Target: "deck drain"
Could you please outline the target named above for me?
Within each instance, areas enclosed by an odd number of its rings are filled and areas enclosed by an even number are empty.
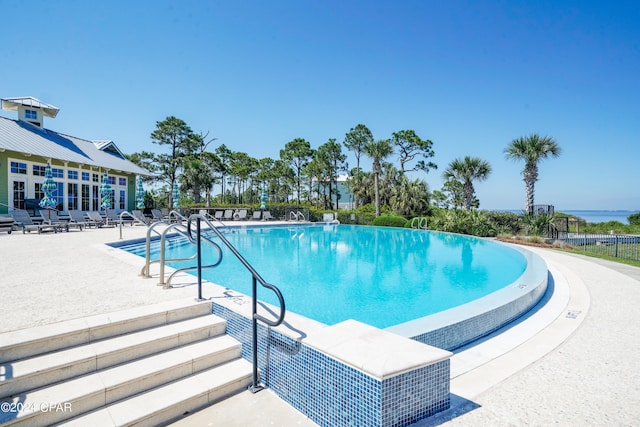
[[[568,311],[566,315],[566,318],[572,319],[576,319],[581,313],[581,311]]]

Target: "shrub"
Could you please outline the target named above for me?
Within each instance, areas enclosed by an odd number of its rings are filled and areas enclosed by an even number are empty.
[[[528,231],[531,235],[538,236],[543,236],[548,228],[552,222],[553,218],[553,214],[540,213],[542,214],[524,214],[522,218],[527,227]]]
[[[429,229],[485,237],[493,237],[497,235],[497,227],[486,211],[477,211],[437,209],[429,220]]]
[[[635,213],[628,216],[628,221],[630,225],[636,225],[640,226],[640,213]]]
[[[376,226],[402,227],[404,227],[407,221],[407,219],[401,216],[391,215],[384,215],[379,217],[378,217],[373,220],[373,225]]]

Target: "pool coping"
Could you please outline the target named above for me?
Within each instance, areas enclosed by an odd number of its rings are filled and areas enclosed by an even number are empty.
[[[546,291],[548,282],[548,267],[544,260],[538,255],[524,248],[495,241],[494,243],[506,246],[521,253],[525,257],[527,264],[526,270],[515,281],[496,291],[468,303],[446,310],[386,328],[387,331],[441,348],[451,350],[463,347],[489,334],[521,316],[538,303]],[[468,332],[470,327],[476,332]]]

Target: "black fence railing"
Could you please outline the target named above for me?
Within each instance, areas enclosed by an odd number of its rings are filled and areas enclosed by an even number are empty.
[[[588,254],[601,255],[636,261],[640,261],[640,235],[601,234],[595,233],[579,233],[559,232],[555,238],[556,240],[560,240]]]

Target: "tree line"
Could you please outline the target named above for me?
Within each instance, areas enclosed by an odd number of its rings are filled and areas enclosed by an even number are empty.
[[[348,174],[346,184],[354,206],[374,205],[377,217],[383,205],[400,215],[418,215],[427,211],[430,204],[443,207],[463,208],[467,210],[479,207],[473,183],[487,179],[491,172],[491,164],[479,158],[467,156],[453,160],[443,172],[444,184],[441,190],[431,192],[425,180],[408,178],[407,172],[416,171],[430,172],[438,167],[430,160],[435,154],[432,141],[422,138],[413,130],[399,130],[386,139],[375,139],[366,124],[359,124],[349,130],[340,144],[334,137],[315,149],[303,138],[297,138],[286,143],[279,153],[279,158],[255,158],[244,152],[230,150],[224,143],[213,148],[212,143],[218,139],[207,133],[196,133],[181,119],[171,116],[156,123],[156,128],[150,135],[152,143],[164,147],[162,152],[139,152],[127,156],[131,161],[153,173],[146,181],[167,185],[159,192],[160,204],[173,205],[171,190],[175,182],[179,183],[181,198],[190,199],[196,205],[258,204],[264,191],[269,203],[289,203],[304,204],[324,209],[337,209],[340,196],[338,180],[340,175]],[[523,173],[526,189],[526,212],[533,209],[534,185],[538,178],[538,164],[543,158],[559,156],[560,148],[551,137],[534,134],[513,140],[505,150],[506,159],[525,160]],[[343,149],[351,151],[356,159],[355,167],[349,168]],[[371,161],[371,171],[365,171],[362,164],[365,157]],[[217,195],[211,194],[215,185],[219,185],[221,190]]]

